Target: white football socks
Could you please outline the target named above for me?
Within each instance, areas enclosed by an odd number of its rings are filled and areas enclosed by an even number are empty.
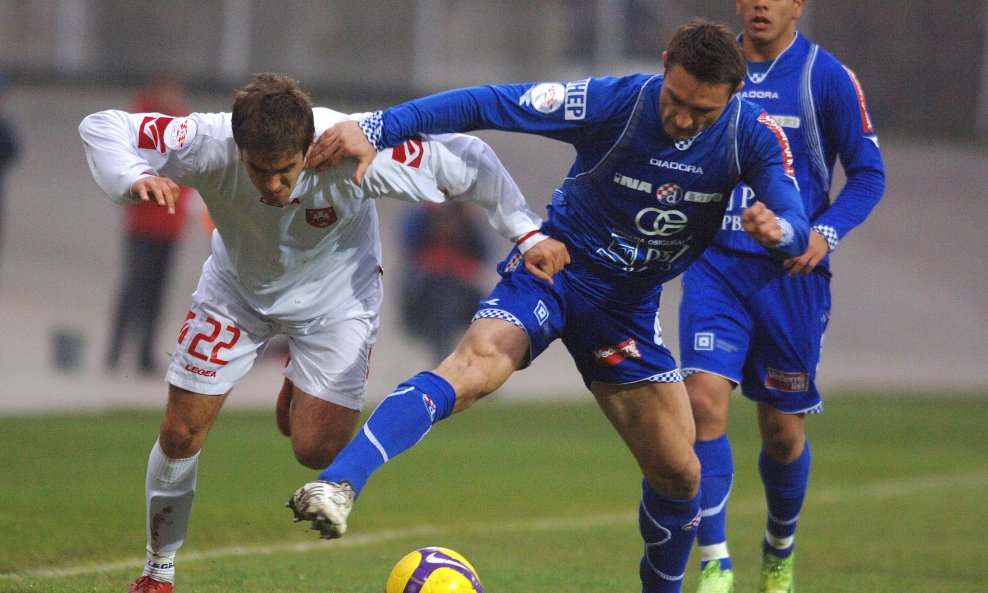
[[[176,552],[184,542],[194,495],[197,475],[198,455],[183,459],[171,459],[166,456],[156,440],[149,457],[146,479],[147,537],[147,560],[143,574],[157,581],[174,583],[174,559]]]

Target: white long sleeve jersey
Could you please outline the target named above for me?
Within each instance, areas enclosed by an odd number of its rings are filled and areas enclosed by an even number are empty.
[[[453,198],[474,201],[484,208],[491,224],[504,237],[513,240],[541,227],[542,220],[530,210],[519,189],[489,146],[476,137],[454,134],[427,136],[378,153],[359,186],[352,181],[356,163],[350,159],[322,173],[304,169],[285,208],[264,203],[245,170],[233,138],[230,113],[194,113],[187,117],[172,117],[154,113],[132,114],[111,109],[87,116],[78,127],[94,179],[113,201],[124,204],[137,202],[130,192],[133,183],[144,175],[163,176],[199,190],[216,229],[212,237],[212,254],[206,263],[260,315],[284,322],[303,322],[332,313],[376,294],[381,270],[381,249],[375,198],[438,202]],[[335,123],[351,116],[323,108],[314,108],[316,136]]]

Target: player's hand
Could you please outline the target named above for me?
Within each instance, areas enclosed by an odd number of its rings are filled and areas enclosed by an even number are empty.
[[[798,257],[789,259],[784,262],[785,268],[789,270],[789,276],[804,275],[808,275],[816,266],[829,252],[829,244],[824,236],[815,230],[811,230],[809,235],[808,248],[806,252]]]
[[[756,202],[742,213],[742,226],[744,231],[757,242],[766,247],[773,247],[783,239],[783,231],[773,211],[760,202]]]
[[[154,202],[160,207],[166,207],[169,214],[176,214],[175,206],[178,202],[181,191],[179,185],[169,178],[165,177],[145,177],[136,181],[131,187],[131,194],[135,197],[139,198],[142,202]]]
[[[551,238],[547,238],[535,244],[525,252],[524,257],[526,269],[535,276],[551,284],[553,283],[552,276],[559,272],[570,263],[570,256],[564,243]]]
[[[337,164],[344,158],[351,157],[357,159],[358,163],[353,179],[359,184],[377,152],[367,139],[357,122],[352,120],[347,120],[336,124],[323,132],[310,148],[306,157],[306,166],[317,171],[322,171]]]

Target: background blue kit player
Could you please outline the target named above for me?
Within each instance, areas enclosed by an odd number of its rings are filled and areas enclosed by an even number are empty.
[[[700,591],[729,591],[734,578],[726,541],[726,509],[734,472],[732,453],[726,430],[730,396],[736,384],[744,395],[755,402],[764,445],[758,460],[768,507],[760,591],[789,591],[792,587],[792,551],[797,522],[808,485],[810,451],[802,426],[805,414],[823,411],[815,379],[824,334],[831,313],[829,253],[847,233],[863,222],[883,195],[885,176],[877,138],[857,77],[833,56],[795,31],[803,0],[737,0],[738,11],[744,23],[743,41],[749,74],[741,95],[759,103],[786,132],[791,146],[802,199],[812,226],[807,252],[781,265],[741,230],[739,220],[745,207],[763,196],[758,189],[741,183],[732,195],[721,229],[697,263],[684,273],[680,317],[681,361],[697,427],[696,451],[701,462],[703,519],[698,534],[702,573]],[[832,203],[830,198],[835,162],[839,156],[847,181]]]

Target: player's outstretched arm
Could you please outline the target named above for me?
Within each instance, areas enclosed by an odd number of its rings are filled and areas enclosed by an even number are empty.
[[[323,171],[332,166],[337,164],[344,158],[351,157],[357,159],[358,163],[354,176],[355,183],[360,184],[364,175],[374,158],[377,152],[365,136],[358,123],[352,120],[347,120],[336,124],[323,132],[310,148],[306,157],[306,166],[317,171]]]
[[[131,194],[143,202],[153,201],[160,207],[166,207],[169,214],[175,214],[175,206],[179,199],[181,189],[174,181],[167,177],[150,176],[140,178],[131,185]]]
[[[552,277],[571,262],[568,250],[563,242],[550,238],[546,238],[529,248],[524,254],[525,265],[529,272],[550,284],[554,283]]]

